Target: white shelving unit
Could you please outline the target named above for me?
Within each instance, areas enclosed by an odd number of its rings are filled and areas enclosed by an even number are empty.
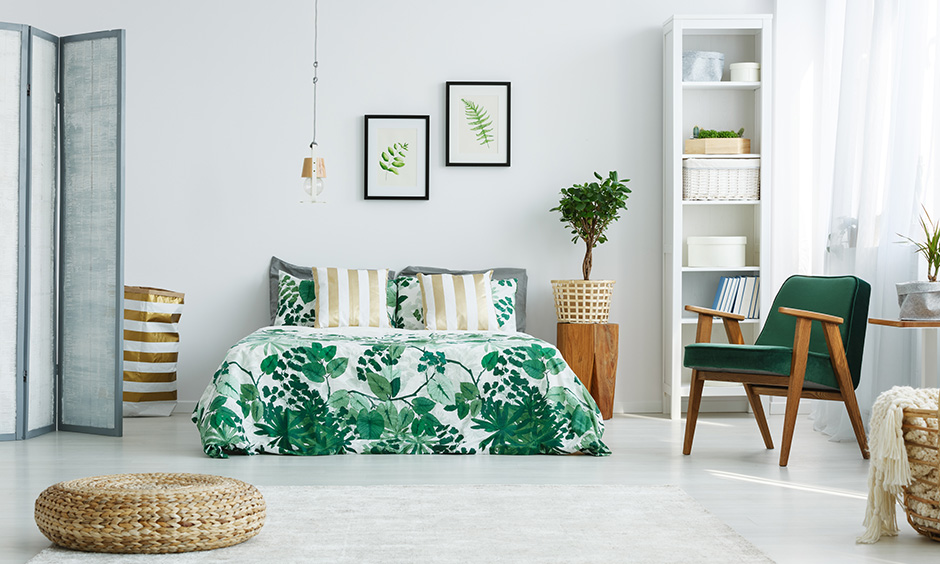
[[[680,417],[688,397],[691,372],[682,366],[684,346],[694,341],[696,317],[683,310],[685,305],[711,306],[721,276],[756,275],[768,281],[769,240],[772,160],[771,155],[773,53],[772,48],[772,16],[752,14],[741,16],[674,16],[664,24],[664,131],[663,164],[664,242],[663,256],[664,302],[664,339],[663,411],[675,419]],[[682,197],[683,160],[687,158],[756,158],[761,159],[759,200],[729,201],[684,201]],[[687,240],[689,236],[741,236],[747,236],[746,266],[741,268],[692,268],[687,266]],[[683,155],[684,143],[696,125],[706,129],[745,129],[745,136],[751,140],[751,155]],[[682,52],[690,50],[717,51],[725,55],[722,80],[714,82],[682,82]],[[747,410],[747,402],[741,385],[707,385],[703,396],[721,409]],[[760,62],[760,82],[730,82],[729,65],[736,62]],[[760,319],[743,321],[742,328],[746,342],[754,342],[773,299],[766,290],[760,292]],[[712,341],[723,342],[726,336],[719,322],[713,328]],[[703,401],[703,409],[710,407]]]

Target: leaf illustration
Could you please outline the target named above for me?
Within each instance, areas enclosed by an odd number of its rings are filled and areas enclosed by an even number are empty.
[[[400,174],[398,169],[406,166],[405,157],[409,147],[407,143],[396,143],[388,147],[381,154],[380,159],[378,163],[381,169],[385,171],[396,175]]]
[[[476,138],[479,145],[489,147],[491,142],[495,142],[495,136],[492,121],[484,107],[466,99],[461,99],[465,106],[465,116],[470,127],[471,131],[475,132]]]

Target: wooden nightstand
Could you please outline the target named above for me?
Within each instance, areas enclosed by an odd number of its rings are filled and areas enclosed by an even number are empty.
[[[595,324],[557,323],[557,347],[565,360],[588,390],[600,409],[604,419],[610,419],[612,414],[618,355],[619,326],[615,324]]]

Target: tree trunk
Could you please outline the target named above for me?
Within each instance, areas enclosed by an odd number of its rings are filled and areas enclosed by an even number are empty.
[[[589,242],[586,241],[586,251],[582,266],[582,273],[583,271],[584,280],[589,280],[590,274],[592,267],[592,253],[593,245]]]

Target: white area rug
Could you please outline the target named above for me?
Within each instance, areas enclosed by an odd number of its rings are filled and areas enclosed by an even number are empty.
[[[542,563],[547,562],[582,563],[614,562],[649,563],[764,563],[772,561],[677,487],[513,485],[474,485],[470,486],[343,486],[259,487],[267,502],[267,521],[259,535],[239,545],[212,551],[167,555],[116,555],[85,553],[49,547],[31,560],[29,564],[140,563],[221,563],[226,562],[331,563]]]

